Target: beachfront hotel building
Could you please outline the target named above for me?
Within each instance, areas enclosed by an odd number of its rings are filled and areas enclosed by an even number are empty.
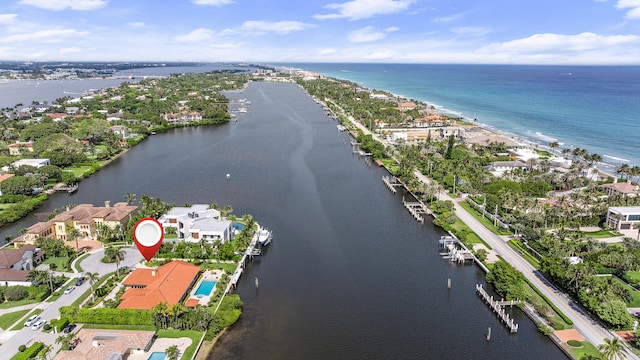
[[[640,206],[630,206],[626,207],[609,207],[606,218],[606,223],[610,228],[618,230],[628,230],[633,229],[635,224],[640,224]]]

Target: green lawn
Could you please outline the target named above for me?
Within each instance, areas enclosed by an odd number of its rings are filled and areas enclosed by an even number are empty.
[[[65,257],[50,257],[52,258],[47,258],[44,262],[44,264],[55,264],[56,267],[55,271],[60,271],[65,272],[70,270],[67,267],[69,260]]]
[[[183,330],[161,329],[156,334],[157,338],[176,338],[187,337],[191,339],[192,343],[185,351],[182,355],[180,359],[192,359],[202,338],[205,333],[192,330]]]
[[[31,309],[27,309],[25,310],[21,310],[14,312],[8,313],[1,316],[0,317],[0,328],[4,329],[5,330],[7,329],[17,321],[25,315],[31,311]]]
[[[573,355],[575,359],[600,359],[601,355],[597,348],[593,345],[586,341],[581,342],[582,347],[572,347],[567,345],[571,354]]]
[[[37,303],[37,301],[35,300],[34,300],[27,299],[23,300],[7,302],[0,304],[0,309],[7,309],[19,306]]]
[[[472,244],[470,245],[477,244],[484,244],[488,249],[492,248],[482,240],[476,233],[471,231],[471,229],[458,218],[456,218],[456,221],[452,226],[453,229],[467,231],[468,233],[467,232],[465,243]]]
[[[539,260],[532,255],[528,252],[522,247],[520,245],[517,241],[511,240],[507,242],[508,246],[515,250],[524,259],[537,269],[540,269],[540,265]]]
[[[500,235],[504,235],[510,233],[503,230],[493,225],[493,221],[486,217],[481,216],[478,211],[473,208],[466,202],[461,201],[461,202],[457,203],[476,219],[484,225],[488,229],[495,234]]]
[[[69,167],[62,170],[65,171],[72,171],[76,177],[78,177],[83,174],[91,168],[88,166],[81,166],[79,167]]]
[[[628,271],[626,272],[625,273],[625,277],[628,282],[632,284],[636,284],[640,283],[640,272],[638,271]]]
[[[608,230],[597,230],[599,231],[589,232],[581,232],[583,235],[591,237],[595,239],[608,238],[614,237],[621,236],[621,234]]]
[[[640,307],[640,292],[631,286],[617,278],[618,277],[613,277],[613,280],[614,279],[627,288],[630,292],[632,297],[632,301],[628,303],[627,302],[627,307]]]

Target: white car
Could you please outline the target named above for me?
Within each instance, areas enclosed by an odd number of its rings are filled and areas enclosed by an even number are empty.
[[[24,327],[28,327],[33,325],[36,322],[40,320],[40,316],[38,315],[33,315],[24,323]]]
[[[72,292],[74,289],[75,291],[75,286],[71,286],[67,287],[64,291],[64,294],[68,294]]]
[[[31,326],[31,329],[35,331],[36,330],[38,330],[43,327],[46,322],[45,320],[39,320]]]

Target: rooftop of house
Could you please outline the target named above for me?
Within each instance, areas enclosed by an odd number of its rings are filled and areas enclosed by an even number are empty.
[[[231,226],[232,222],[228,220],[217,220],[213,221],[209,218],[200,218],[192,220],[191,231],[197,230],[198,231],[202,231],[221,232],[227,229]]]
[[[156,269],[146,268],[137,268],[123,281],[123,285],[130,287],[136,287],[127,289],[122,297],[122,301],[118,307],[119,308],[150,309],[161,302],[165,302],[170,305],[177,304],[183,297],[199,273],[200,267],[178,260],[174,260],[167,264],[163,265]]]
[[[28,276],[30,272],[29,270],[20,270],[4,269],[0,269],[0,284],[5,285],[1,282],[10,281],[17,281],[24,282],[28,281]]]
[[[122,330],[86,329],[82,329],[75,335],[79,340],[74,350],[62,350],[56,358],[57,359],[73,360],[90,359],[110,359],[113,354],[128,354],[129,349],[148,349],[153,340],[156,331]]]
[[[630,183],[624,182],[622,183],[615,183],[605,184],[601,186],[604,188],[608,188],[613,189],[620,193],[625,194],[632,194],[636,192],[637,190],[637,186]]]
[[[19,248],[10,248],[0,249],[0,268],[8,268],[13,265],[17,263],[24,255],[28,251],[33,251],[37,248],[33,245],[25,245]]]
[[[640,206],[626,206],[624,207],[610,207],[609,210],[611,212],[623,215],[640,215]]]

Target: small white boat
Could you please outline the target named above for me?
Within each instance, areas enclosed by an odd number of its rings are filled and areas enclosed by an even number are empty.
[[[264,246],[268,245],[271,242],[272,238],[272,233],[268,229],[262,228],[258,231],[258,243]]]

